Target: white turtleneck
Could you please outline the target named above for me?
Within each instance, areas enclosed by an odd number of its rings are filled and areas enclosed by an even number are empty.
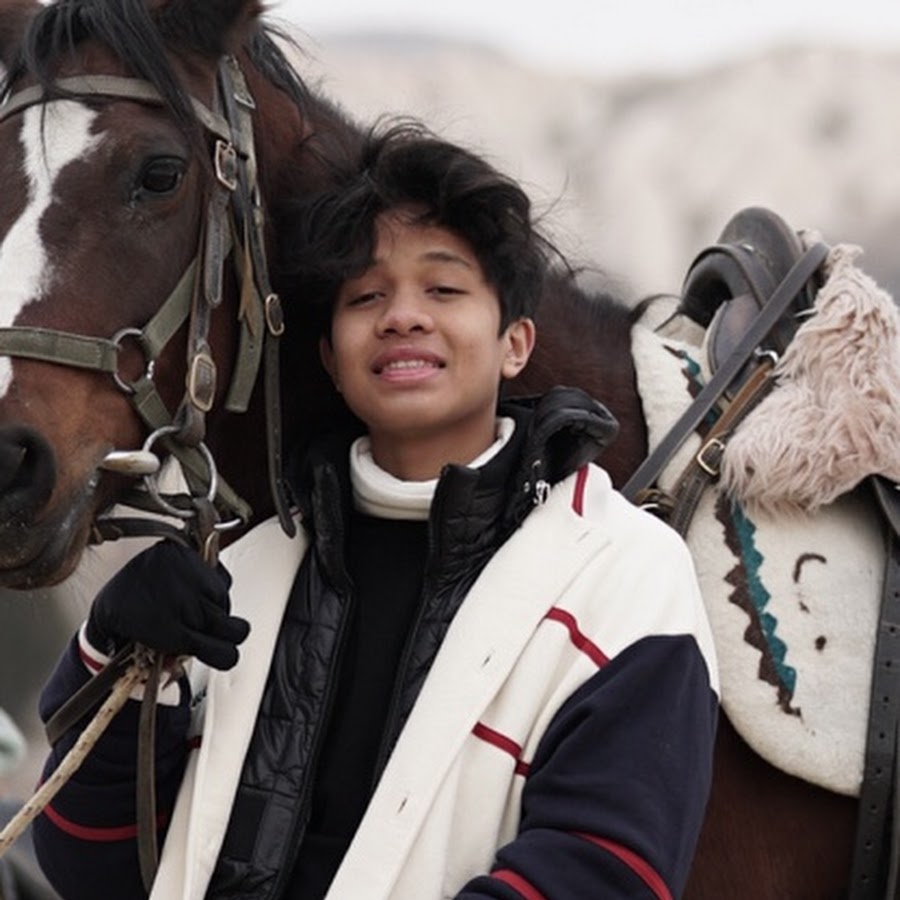
[[[355,506],[361,512],[381,518],[393,519],[424,520],[428,518],[431,504],[438,479],[422,481],[405,481],[397,478],[379,467],[373,459],[369,436],[363,436],[353,443],[350,450],[350,472]],[[466,465],[471,468],[480,468],[496,455],[509,440],[514,432],[515,424],[513,418],[501,417],[497,421],[497,438],[484,452]]]

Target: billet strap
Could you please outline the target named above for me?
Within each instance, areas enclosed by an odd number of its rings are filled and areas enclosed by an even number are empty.
[[[898,732],[900,728],[900,537],[893,528],[889,528],[884,584],[876,639],[863,776],[860,794],[850,883],[846,900],[883,900],[895,897],[898,883],[900,821],[897,806],[900,801],[900,746]]]
[[[887,541],[885,573],[876,639],[862,783],[860,792],[851,876],[846,900],[883,900],[896,897],[900,876],[900,757],[900,618],[900,488],[880,476],[872,476],[869,481],[886,521]]]
[[[882,476],[876,475],[871,477],[870,482],[873,488],[875,496],[886,518],[888,524],[896,536],[900,537],[900,484],[896,484]]]
[[[622,489],[623,496],[633,501],[642,490],[653,485],[671,458],[700,424],[753,354],[761,342],[777,323],[797,295],[826,259],[829,249],[825,243],[817,243],[807,249],[790,270],[751,324],[731,355],[720,366],[690,405],[655,449],[637,469]]]

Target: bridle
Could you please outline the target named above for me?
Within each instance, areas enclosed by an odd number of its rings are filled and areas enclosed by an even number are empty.
[[[145,490],[131,492],[124,504],[180,518],[197,530],[201,547],[214,540],[222,529],[248,522],[253,511],[218,475],[213,457],[204,444],[205,416],[213,408],[217,371],[208,340],[211,317],[222,301],[226,264],[230,257],[240,288],[240,344],[224,407],[231,412],[246,412],[261,366],[264,376],[269,487],[283,529],[291,535],[295,530],[282,477],[279,366],[279,340],[284,330],[281,302],[271,285],[264,244],[264,216],[258,182],[252,116],[256,106],[236,58],[227,55],[220,63],[214,109],[191,97],[191,107],[205,133],[213,140],[212,164],[215,176],[209,190],[197,253],[155,315],[141,328],[126,328],[107,338],[42,328],[17,326],[0,328],[0,355],[41,360],[110,375],[148,428],[149,436],[141,450],[112,451],[101,466],[105,469],[145,478]],[[154,106],[164,106],[163,97],[153,84],[138,78],[109,75],[82,75],[57,79],[50,93],[40,84],[12,93],[0,107],[0,123],[28,108],[56,99],[83,98],[123,99]],[[176,413],[170,412],[155,386],[154,373],[159,355],[186,322],[188,327],[186,391]],[[135,534],[164,535],[171,528],[158,518],[100,517],[93,525],[94,542]],[[179,461],[191,496],[166,499],[155,485],[160,463],[152,448],[158,441]],[[120,357],[125,342],[134,342],[145,356],[144,372],[132,382],[120,375]]]
[[[150,433],[141,450],[113,451],[101,467],[123,474],[144,477],[145,491],[133,490],[124,504],[182,520],[184,531],[158,517],[101,517],[93,524],[93,541],[136,535],[167,536],[191,542],[211,564],[217,559],[219,531],[249,521],[252,510],[217,474],[214,458],[204,443],[205,416],[212,409],[216,392],[216,367],[208,340],[211,317],[222,302],[227,259],[231,259],[240,289],[240,344],[224,406],[230,412],[246,412],[261,368],[264,379],[269,487],[282,528],[290,535],[296,533],[282,477],[279,340],[285,329],[280,299],[271,286],[264,241],[264,215],[258,183],[252,117],[256,105],[235,57],[227,56],[220,61],[214,110],[191,97],[193,111],[206,134],[214,140],[212,159],[215,176],[207,196],[199,249],[158,311],[143,328],[126,328],[107,338],[42,328],[14,326],[0,329],[0,355],[34,359],[107,374],[127,396]],[[137,779],[138,850],[143,880],[149,893],[157,867],[154,749],[156,692],[162,672],[162,657],[133,644],[122,649],[110,664],[70,699],[46,725],[51,743],[90,713],[109,695],[85,733],[104,717],[108,721],[128,695],[129,685],[146,678],[139,728]],[[103,75],[58,78],[50,93],[41,86],[28,87],[9,96],[0,107],[0,122],[30,107],[58,99],[87,97],[126,100],[163,107],[163,97],[151,83],[137,78]],[[164,348],[186,323],[188,327],[186,390],[176,413],[170,412],[153,382],[156,364]],[[160,462],[152,449],[158,441],[180,462],[190,494],[164,498],[156,483]],[[134,341],[143,353],[146,367],[138,378],[130,382],[120,373],[120,354],[126,341]],[[17,815],[16,829],[23,828],[43,807],[31,803]],[[14,841],[12,823],[3,831]]]

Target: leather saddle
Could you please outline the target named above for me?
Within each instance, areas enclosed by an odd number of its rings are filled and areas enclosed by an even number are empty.
[[[729,220],[716,243],[702,250],[690,266],[683,285],[679,311],[706,330],[706,345],[710,370],[713,374],[732,356],[751,324],[804,252],[799,236],[779,215],[763,207],[749,207],[740,211]],[[811,307],[822,280],[817,273],[800,287],[785,311],[756,349],[755,356],[770,353],[780,356],[788,346],[799,324],[800,316]],[[750,375],[750,364],[743,366],[738,377],[727,386],[724,395],[730,399]]]

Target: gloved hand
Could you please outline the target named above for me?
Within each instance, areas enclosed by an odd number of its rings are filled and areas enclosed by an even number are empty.
[[[221,564],[214,568],[205,563],[197,552],[173,541],[161,541],[134,557],[107,583],[94,600],[87,623],[87,640],[99,650],[114,653],[132,640],[163,654],[173,656],[192,655],[212,667],[223,670],[232,668],[238,660],[238,645],[246,639],[250,626],[245,619],[229,615],[231,576]]]

